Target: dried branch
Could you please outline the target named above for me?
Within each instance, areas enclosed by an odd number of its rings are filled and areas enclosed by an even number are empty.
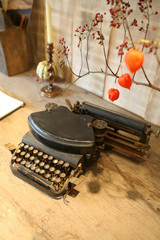
[[[144,30],[143,26],[139,27],[136,19],[135,18],[129,27],[127,18],[134,10],[130,8],[130,4],[131,3],[119,0],[115,1],[115,6],[113,9],[114,1],[106,0],[107,4],[111,4],[110,12],[112,19],[110,26],[113,27],[118,28],[122,26],[124,30],[123,44],[121,44],[119,50],[118,55],[120,55],[120,61],[116,72],[114,72],[108,63],[106,51],[105,46],[105,40],[102,27],[103,19],[104,14],[96,13],[95,17],[92,21],[90,28],[87,24],[81,28],[81,26],[76,29],[79,39],[80,54],[81,58],[81,63],[80,67],[79,74],[77,74],[73,71],[71,66],[69,62],[68,55],[66,52],[67,47],[66,47],[64,42],[62,40],[63,51],[67,60],[69,68],[72,73],[77,78],[65,89],[67,89],[73,84],[81,78],[82,78],[89,74],[94,74],[99,73],[106,74],[106,71],[91,71],[88,58],[89,54],[89,46],[92,35],[93,39],[100,41],[98,42],[102,47],[102,48],[106,70],[109,69],[110,73],[106,75],[115,77],[116,79],[119,77],[118,74],[121,64],[123,61],[123,54],[124,54],[123,50],[124,48],[128,49],[128,42],[125,40],[128,34],[132,48],[135,48],[135,43],[134,43],[131,31],[131,26],[138,27],[140,31],[144,31],[144,37],[143,41],[147,41],[147,35],[149,30],[150,22],[150,17],[153,13],[152,7],[152,0],[137,0],[139,7],[140,12],[145,16],[146,20],[146,26]],[[137,85],[149,87],[160,92],[160,88],[153,85],[148,77],[146,72],[142,65],[142,70],[147,83],[142,83],[134,80],[135,73],[131,81]],[[87,72],[81,75],[83,64],[82,41],[86,41],[86,58]],[[157,48],[154,48],[154,53],[158,63],[160,66],[160,60],[157,52]],[[145,44],[142,45],[142,51],[144,50]],[[157,11],[153,14],[157,15],[158,13]],[[155,44],[154,40],[151,44]],[[150,15],[150,9],[152,10]],[[158,46],[158,41],[157,44]]]

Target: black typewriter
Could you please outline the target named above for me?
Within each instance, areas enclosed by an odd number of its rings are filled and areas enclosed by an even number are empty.
[[[25,134],[17,148],[8,145],[8,146],[13,154],[11,161],[11,169],[14,174],[49,194],[54,197],[62,196],[70,191],[76,184],[76,180],[91,163],[99,158],[100,151],[105,150],[109,147],[116,150],[138,157],[142,157],[147,149],[149,149],[149,145],[148,145],[151,132],[151,126],[145,122],[133,119],[108,110],[89,103],[83,103],[81,104],[78,102],[72,106],[69,101],[67,101],[69,108],[65,106],[59,106],[53,103],[46,104],[46,110],[39,112],[32,113],[28,118],[28,120],[30,131]]]

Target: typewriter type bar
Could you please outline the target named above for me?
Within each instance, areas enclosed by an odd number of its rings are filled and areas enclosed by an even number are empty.
[[[149,149],[149,145],[148,145],[150,137],[151,132],[151,125],[145,122],[122,115],[97,106],[93,104],[87,103],[80,104],[78,101],[74,106],[73,112],[82,114],[86,114],[91,115],[94,119],[92,124],[95,131],[96,142],[100,146],[110,146],[114,148],[135,156],[142,156],[146,153],[144,151]],[[103,133],[99,133],[100,129],[103,129]]]

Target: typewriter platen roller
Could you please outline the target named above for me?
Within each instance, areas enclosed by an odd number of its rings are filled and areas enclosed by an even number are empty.
[[[73,185],[73,179],[78,178],[80,174],[82,174],[84,169],[94,161],[98,159],[100,151],[107,149],[107,146],[120,150],[125,153],[141,157],[149,147],[148,143],[151,132],[150,125],[144,122],[129,118],[99,107],[89,103],[80,104],[78,101],[73,108],[70,103],[70,110],[64,106],[58,106],[54,104],[47,104],[46,110],[39,112],[32,113],[28,118],[30,130],[22,139],[22,141],[17,148],[13,151],[13,155],[11,161],[11,168],[14,174],[42,190],[55,197],[59,197],[72,189]]]

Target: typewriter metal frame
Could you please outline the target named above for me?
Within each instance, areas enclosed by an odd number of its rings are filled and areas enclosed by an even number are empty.
[[[146,152],[150,148],[149,143],[151,132],[152,134],[151,124],[144,121],[135,119],[106,109],[101,107],[101,108],[93,104],[85,102],[81,104],[77,101],[73,107],[68,103],[73,112],[80,114],[88,114],[94,117],[95,119],[92,124],[95,134],[97,144],[97,148],[99,146],[104,149],[108,146],[112,147],[113,149],[117,149],[123,152],[128,154],[139,158],[144,156]],[[103,128],[103,134],[98,131],[102,131]]]
[[[70,109],[62,106],[58,107],[56,104],[50,103],[46,105],[46,110],[41,112],[30,115],[28,119],[31,130],[23,137],[22,142],[30,146],[33,146],[37,149],[55,157],[56,158],[61,159],[69,163],[71,168],[70,173],[63,183],[62,187],[56,188],[52,181],[46,179],[35,172],[27,168],[15,160],[17,157],[17,150],[21,147],[15,148],[10,145],[9,148],[13,154],[11,161],[11,169],[14,174],[54,197],[59,197],[71,191],[75,187],[77,179],[90,164],[98,159],[101,150],[107,150],[108,147],[139,158],[143,158],[146,152],[149,148],[149,141],[152,130],[151,129],[151,125],[146,122],[127,117],[89,103],[82,103],[76,102],[73,107],[67,99],[67,103]],[[43,131],[43,124],[41,120],[39,121],[36,114],[40,117],[44,115],[47,119],[50,115],[55,125],[59,126],[61,130],[57,131],[57,129],[53,128],[52,134],[48,133],[49,129],[47,129],[50,123],[46,127],[46,131]],[[63,122],[60,118],[62,114],[65,122],[65,116],[67,115],[66,119],[74,125],[75,128],[81,128],[80,131],[74,130],[72,134],[67,138],[68,131],[59,125],[58,121],[65,126],[72,130],[73,126],[70,126]],[[78,133],[84,129],[83,137],[80,136],[76,138],[73,134]],[[89,139],[87,140],[87,135]]]

